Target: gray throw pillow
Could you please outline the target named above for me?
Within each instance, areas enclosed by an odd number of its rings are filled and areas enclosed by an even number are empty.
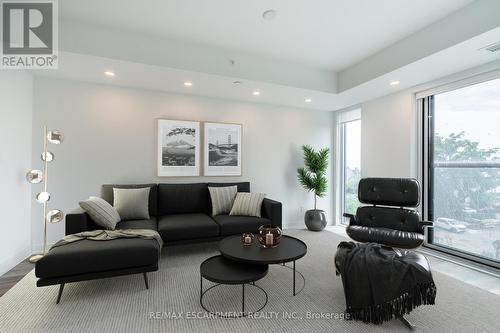
[[[237,186],[228,186],[224,187],[208,187],[210,193],[212,205],[212,216],[224,214],[228,214],[231,210],[237,193]]]
[[[145,188],[113,188],[113,205],[120,216],[121,220],[144,219],[149,219],[149,198],[150,186]]]
[[[261,217],[261,209],[262,203],[265,197],[265,193],[248,193],[238,192],[235,199],[234,203],[229,215],[235,215],[250,216]]]
[[[120,222],[120,216],[115,208],[102,198],[90,196],[87,200],[79,202],[80,207],[87,213],[96,224],[108,230],[114,230],[118,222]]]

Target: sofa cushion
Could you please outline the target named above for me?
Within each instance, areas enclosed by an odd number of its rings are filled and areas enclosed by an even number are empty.
[[[157,265],[160,255],[160,246],[156,240],[136,238],[121,238],[108,241],[81,240],[61,246],[53,248],[41,259],[36,264],[35,271],[35,275],[40,278],[51,278],[82,274],[148,266]]]
[[[113,188],[113,205],[119,213],[121,220],[150,219],[149,210],[149,197],[150,187],[143,187],[145,188],[127,189],[117,188]]]
[[[221,236],[230,235],[248,232],[256,233],[259,227],[266,224],[270,224],[272,222],[266,218],[262,218],[246,216],[219,215],[214,217],[214,219],[220,227],[221,231]]]
[[[202,238],[219,236],[219,225],[209,216],[205,214],[175,214],[173,215],[167,215],[159,218],[158,225],[158,231],[165,242],[172,241],[190,239]]]
[[[158,184],[158,210],[159,216],[174,214],[201,213],[208,214],[210,210],[209,203],[209,195],[207,183],[194,183],[192,184]]]
[[[158,203],[157,184],[144,184],[122,185],[118,185],[106,184],[102,185],[101,194],[102,198],[112,205],[114,201],[113,192],[113,188],[130,189],[142,188],[146,187],[150,187],[149,198],[149,216],[158,216]]]
[[[102,198],[91,196],[89,199],[79,202],[79,206],[90,216],[93,221],[101,227],[108,230],[114,230],[117,223],[121,220],[119,214],[115,208]]]
[[[211,182],[207,183],[208,188],[209,187],[220,187],[237,186],[237,192],[250,192],[250,182],[231,182],[227,183],[219,182]],[[209,209],[210,209],[208,213],[211,215],[214,215],[212,209],[212,203],[210,195],[209,196]]]
[[[209,185],[208,190],[209,188],[210,197],[212,205],[212,216],[224,214],[228,214],[231,210],[237,193],[237,186],[217,187],[210,187]]]
[[[116,229],[149,229],[153,230],[158,231],[157,220],[157,219],[153,217],[149,219],[133,220],[128,220],[119,222],[116,226]]]
[[[232,182],[228,183],[216,182],[209,182],[208,185],[208,187],[222,187],[233,186],[237,186],[238,191],[236,192],[250,192],[250,182]]]
[[[257,217],[261,217],[261,211],[262,203],[265,197],[265,193],[247,193],[239,192],[236,196],[234,203],[229,215],[253,216]]]

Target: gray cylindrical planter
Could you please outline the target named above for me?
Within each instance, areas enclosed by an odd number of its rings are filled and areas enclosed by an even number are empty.
[[[327,223],[325,211],[317,209],[313,209],[311,210],[307,210],[304,217],[305,223],[308,229],[312,231],[319,231],[323,230],[326,227]]]

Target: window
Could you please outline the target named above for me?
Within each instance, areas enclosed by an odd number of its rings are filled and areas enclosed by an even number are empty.
[[[424,206],[424,212],[428,219],[434,221],[434,229],[428,238],[428,243],[443,250],[498,267],[500,262],[500,78],[432,95],[421,100],[424,118],[424,144],[426,151],[424,161],[424,184],[426,192]]]
[[[341,214],[346,213],[355,214],[357,208],[359,204],[357,194],[357,188],[361,176],[360,169],[361,166],[360,161],[361,155],[360,151],[361,147],[361,127],[360,110],[358,109],[341,114],[339,118],[339,143],[338,148],[340,160],[339,167],[340,170],[338,179],[340,186],[340,199],[338,203],[341,208]],[[347,220],[341,217],[340,219],[341,223],[347,223]]]

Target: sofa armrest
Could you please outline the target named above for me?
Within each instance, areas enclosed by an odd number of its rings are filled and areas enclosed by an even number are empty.
[[[66,215],[65,228],[65,235],[73,234],[81,232],[95,230],[100,228],[90,217],[83,209],[77,208],[71,212]]]
[[[263,201],[262,205],[261,212],[262,217],[270,219],[272,224],[278,226],[282,229],[282,203],[277,201],[266,198]]]

